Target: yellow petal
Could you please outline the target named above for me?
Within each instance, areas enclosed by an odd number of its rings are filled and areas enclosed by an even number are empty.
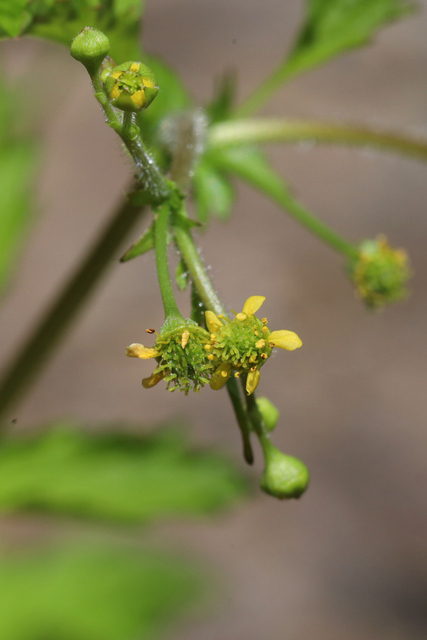
[[[152,80],[144,76],[142,79],[143,85],[146,87],[150,88],[154,88],[155,86]]]
[[[211,334],[214,333],[220,329],[223,325],[222,323],[214,313],[209,310],[205,312],[206,325],[207,323],[208,330]]]
[[[158,373],[153,373],[150,377],[142,379],[142,386],[147,389],[154,387],[156,385],[163,379],[164,375],[163,371],[162,371]]]
[[[249,315],[253,315],[261,307],[264,302],[266,298],[263,296],[250,296],[246,301],[243,308],[243,313]]]
[[[149,348],[137,343],[134,343],[128,346],[126,351],[126,355],[130,357],[137,357],[143,359],[157,358],[161,353],[155,349]]]
[[[115,84],[113,88],[110,93],[110,98],[113,100],[118,98],[121,94],[121,92],[118,86]]]
[[[246,384],[246,390],[248,395],[251,395],[256,389],[260,380],[260,371],[257,369],[254,371],[251,370],[248,374]]]
[[[210,384],[211,389],[218,390],[222,388],[225,384],[230,376],[232,370],[232,366],[227,363],[221,363],[217,368],[214,373],[211,379]]]
[[[138,72],[140,67],[140,63],[135,62],[130,66],[129,70],[133,72]]]
[[[302,342],[298,335],[292,331],[284,330],[279,330],[271,333],[268,337],[268,341],[276,347],[284,349],[291,351],[301,347],[302,346]]]
[[[143,90],[137,90],[132,96],[131,94],[131,99],[135,106],[142,109],[145,103],[145,94]]]
[[[115,79],[119,79],[120,77],[124,72],[125,71],[115,71],[111,73],[111,77]]]

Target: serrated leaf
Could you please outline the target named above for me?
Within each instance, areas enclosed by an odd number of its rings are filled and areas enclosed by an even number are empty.
[[[306,19],[294,46],[289,56],[277,73],[282,75],[284,79],[300,74],[325,62],[345,51],[367,44],[373,37],[379,29],[388,23],[401,17],[414,9],[414,4],[403,0],[309,0],[307,4]]]
[[[16,554],[1,557],[0,586],[1,615],[0,620],[0,637],[6,640],[136,640],[153,639],[186,609],[193,607],[203,593],[201,577],[195,568],[168,554],[128,549],[102,543],[95,545],[53,549],[36,553]]]
[[[229,218],[234,201],[234,190],[228,178],[206,158],[202,159],[195,171],[193,181],[194,197],[196,205],[197,217],[202,224],[206,224],[212,215],[216,216],[224,220]]]
[[[183,434],[175,428],[142,437],[120,434],[95,436],[67,427],[57,425],[45,433],[4,443],[0,453],[0,511],[8,513],[30,509],[77,516],[133,522],[139,522],[172,515],[190,515],[206,513],[234,502],[246,488],[244,480],[225,459],[215,453],[191,452]]]

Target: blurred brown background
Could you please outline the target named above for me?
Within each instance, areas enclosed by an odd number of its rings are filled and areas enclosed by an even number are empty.
[[[273,438],[280,448],[303,459],[311,469],[312,486],[300,502],[280,503],[255,490],[253,499],[214,521],[158,525],[151,537],[195,554],[209,565],[217,583],[217,602],[208,615],[201,614],[169,635],[176,640],[231,638],[235,640],[374,640],[415,640],[427,637],[426,384],[426,239],[427,167],[421,163],[366,151],[291,146],[271,149],[277,167],[292,184],[301,200],[337,229],[355,241],[384,232],[392,244],[407,248],[415,271],[410,299],[379,314],[368,313],[356,298],[345,275],[342,260],[255,192],[242,187],[231,224],[214,223],[200,245],[220,296],[228,306],[238,310],[249,295],[262,294],[268,298],[263,309],[271,327],[296,330],[305,346],[296,353],[280,352],[263,372],[260,392],[269,396],[281,410],[281,420]],[[8,75],[20,81],[30,65],[38,69],[32,87],[45,144],[38,186],[39,217],[1,314],[0,356],[6,360],[91,242],[126,185],[130,168],[113,132],[105,127],[84,71],[62,48],[32,41],[2,44]],[[178,416],[191,424],[193,442],[221,447],[239,460],[240,441],[227,398],[208,390],[190,397],[166,393],[161,385],[149,392],[140,388],[140,378],[151,373],[150,365],[124,358],[126,344],[146,339],[145,327],[161,327],[162,311],[152,255],[113,268],[34,388],[13,415],[19,428],[70,416],[84,423],[118,420],[138,428]],[[365,123],[427,136],[427,0],[421,1],[421,12],[383,31],[373,47],[349,54],[291,83],[263,112],[267,114]],[[172,63],[201,103],[212,93],[212,79],[231,67],[240,73],[239,95],[243,98],[267,73],[290,44],[302,14],[303,2],[216,0],[158,1],[148,3],[144,31],[145,48]],[[27,536],[25,519],[3,525],[4,536]],[[255,469],[250,471],[256,481],[261,470],[260,451]]]

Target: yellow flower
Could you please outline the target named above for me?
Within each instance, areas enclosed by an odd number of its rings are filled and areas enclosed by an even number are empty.
[[[154,358],[158,363],[151,376],[142,380],[143,388],[150,389],[163,380],[167,383],[167,390],[172,391],[178,389],[187,393],[192,389],[197,392],[210,381],[215,365],[205,347],[210,338],[208,332],[189,319],[185,320],[171,318],[165,322],[153,348],[147,347],[138,343],[134,343],[127,347],[126,354],[130,357],[136,357],[144,360]],[[147,332],[153,333],[152,329]]]
[[[205,347],[218,363],[212,376],[210,384],[211,388],[215,390],[222,388],[234,370],[237,376],[242,372],[247,373],[246,384],[247,395],[251,395],[257,387],[260,379],[260,369],[271,354],[274,347],[291,351],[301,347],[302,343],[296,333],[286,330],[275,331],[271,332],[267,326],[268,322],[266,318],[260,319],[254,315],[260,308],[265,300],[265,296],[252,296],[246,300],[242,312],[236,314],[235,320],[231,321],[222,315],[216,316],[212,311],[207,311],[205,315],[208,330],[211,335],[211,340]]]

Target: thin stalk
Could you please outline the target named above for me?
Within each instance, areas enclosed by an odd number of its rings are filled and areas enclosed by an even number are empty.
[[[57,345],[88,299],[97,284],[106,271],[122,241],[141,218],[146,210],[141,206],[132,204],[132,192],[119,205],[99,237],[51,305],[5,370],[0,385],[0,417],[4,416],[9,409],[22,397],[48,360]]]
[[[209,129],[208,145],[216,149],[237,146],[266,143],[278,143],[309,142],[375,148],[382,151],[390,151],[423,160],[427,160],[427,142],[394,132],[378,131],[363,127],[333,123],[279,119],[261,119],[253,119],[235,120],[216,124]]]
[[[299,203],[291,194],[281,178],[271,169],[268,181],[260,172],[252,170],[246,163],[242,163],[230,154],[218,152],[214,156],[217,166],[223,170],[238,176],[269,197],[291,216],[316,236],[337,251],[353,259],[358,253],[357,247],[350,243]]]
[[[182,317],[177,305],[173,291],[170,276],[168,264],[167,239],[169,218],[170,214],[170,207],[169,203],[164,203],[157,211],[154,226],[154,245],[155,249],[157,270],[160,289],[166,318],[170,316]]]

